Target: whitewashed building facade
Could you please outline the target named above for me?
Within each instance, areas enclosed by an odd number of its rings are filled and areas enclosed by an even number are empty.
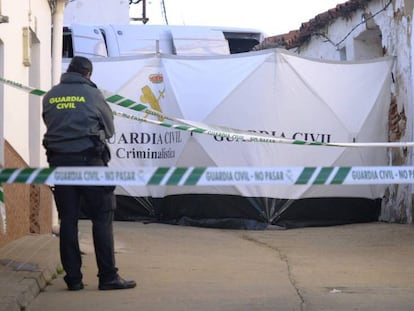
[[[413,87],[413,76],[414,38],[412,30],[413,26],[413,8],[414,2],[410,0],[350,0],[316,16],[307,22],[303,23],[299,29],[286,34],[266,38],[256,49],[272,48],[276,47],[285,48],[300,55],[324,60],[347,61],[361,61],[384,56],[395,56],[395,64],[393,69],[392,99],[390,104],[389,125],[389,141],[413,142],[414,136],[413,122],[414,112]],[[413,185],[389,185],[383,201],[380,219],[384,221],[407,223],[413,223]],[[393,148],[389,150],[389,163],[393,165],[413,165],[414,156],[413,148]]]
[[[50,88],[51,82],[51,10],[48,0],[23,0],[18,2],[11,0],[1,0],[1,14],[9,20],[0,24],[0,76],[26,85],[30,85],[39,88]],[[1,84],[0,89],[1,132],[3,136],[29,165],[37,166],[41,164],[40,134],[42,125],[40,115],[40,97],[31,96],[20,90]],[[0,152],[3,157],[4,152]]]
[[[0,0],[0,77],[8,80],[46,90],[51,87],[51,81],[52,17],[58,0]],[[41,97],[31,95],[20,89],[0,83],[0,167],[24,167],[28,166],[37,167],[46,165],[44,150],[41,144],[44,127],[41,117]],[[0,245],[6,242],[30,233],[51,232],[51,194],[49,189],[43,186],[27,185],[12,185],[3,185],[4,191],[4,202],[1,202]]]

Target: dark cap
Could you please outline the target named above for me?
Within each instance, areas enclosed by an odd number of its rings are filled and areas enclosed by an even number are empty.
[[[74,56],[71,61],[68,68],[67,67],[67,72],[76,72],[81,74],[86,77],[87,73],[92,73],[93,65],[92,67],[92,62],[87,58],[80,56]]]

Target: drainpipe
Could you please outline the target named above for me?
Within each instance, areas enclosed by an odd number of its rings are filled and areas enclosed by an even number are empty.
[[[0,105],[0,168],[4,166],[4,130],[3,126],[4,110],[3,102],[1,102]],[[9,20],[8,16],[6,16],[2,15],[1,0],[0,1],[0,24],[9,22]],[[1,50],[0,53],[0,65],[3,69],[4,67],[3,50]],[[3,84],[0,88],[0,101],[4,101],[3,88]],[[0,74],[4,76],[4,71],[0,70]],[[0,195],[1,197],[3,193],[0,187]],[[2,201],[0,197],[0,205]]]
[[[409,89],[409,99],[411,110],[411,122],[410,120],[411,135],[410,140],[413,140],[414,134],[414,128],[413,124],[414,116],[413,110],[414,110],[414,58],[414,19],[412,19],[411,32],[411,40],[410,45],[411,55],[410,59],[411,63],[409,67],[411,72],[411,86]],[[409,215],[408,223],[413,223],[413,212],[414,208],[413,204],[414,204],[413,200],[414,194],[414,185],[410,183],[409,187],[410,191],[409,196],[410,194],[409,203],[410,201],[411,212]],[[414,151],[412,148],[410,151],[411,157],[410,161],[407,165],[413,165],[414,161]],[[414,7],[411,15],[414,16]],[[408,26],[407,29],[411,29]]]
[[[53,26],[52,43],[52,85],[56,85],[60,79],[62,63],[62,55],[63,33],[63,27],[64,9],[66,0],[56,0],[56,4],[52,19]]]
[[[55,0],[55,6],[52,18],[52,24],[53,28],[52,33],[52,80],[51,78],[52,85],[57,85],[60,79],[62,63],[62,56],[63,34],[63,27],[64,11],[66,0]],[[59,231],[59,222],[58,213],[55,205],[53,202],[52,215],[52,230],[56,235]],[[54,200],[51,201],[54,202]]]

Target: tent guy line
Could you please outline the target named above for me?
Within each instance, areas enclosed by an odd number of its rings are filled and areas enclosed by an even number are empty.
[[[391,167],[387,166],[323,167],[310,167],[285,166],[287,167],[152,167],[130,168],[92,167],[13,168],[0,169],[0,184],[7,183],[39,184],[56,185],[106,185],[163,186],[217,186],[265,184],[302,186],[307,185],[355,185],[392,184],[414,184],[414,166]]]
[[[113,94],[106,97],[106,101],[111,104],[130,109],[134,111],[152,115],[158,117],[159,121],[150,119],[133,116],[125,112],[122,113],[114,111],[115,115],[133,120],[176,129],[189,132],[229,138],[243,142],[278,143],[297,145],[322,146],[331,147],[387,147],[391,148],[410,147],[414,147],[414,142],[363,142],[359,143],[355,142],[350,143],[348,142],[326,143],[318,142],[310,142],[302,140],[290,139],[282,137],[276,137],[262,133],[254,133],[237,129],[219,126],[212,126],[199,122],[181,119],[169,116],[155,110],[144,104],[133,101],[118,94]],[[27,92],[27,93],[38,96],[43,96],[46,92],[42,90],[21,84],[17,82],[0,77],[0,82]],[[164,119],[178,123],[163,122]],[[107,90],[102,93],[108,94]]]

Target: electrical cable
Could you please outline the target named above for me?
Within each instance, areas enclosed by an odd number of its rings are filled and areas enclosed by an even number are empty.
[[[326,39],[324,42],[328,42],[330,43],[337,48],[341,44],[361,25],[372,19],[379,14],[387,9],[392,2],[394,0],[389,0],[389,1],[382,9],[378,11],[374,14],[368,17],[353,27],[341,40],[336,43],[327,36],[324,34],[319,32],[311,34],[313,35],[320,36]]]

